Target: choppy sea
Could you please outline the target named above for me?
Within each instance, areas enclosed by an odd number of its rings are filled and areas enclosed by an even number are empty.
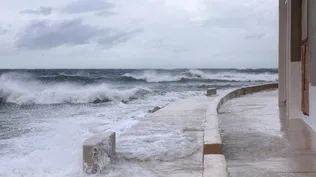
[[[238,87],[278,81],[278,69],[192,69],[158,70],[108,69],[101,70],[64,69],[60,70],[0,70],[0,177],[66,177],[81,176],[82,166],[82,142],[88,137],[102,131],[115,131],[118,136],[126,130],[134,125],[147,114],[149,110],[157,106],[163,106],[178,100],[205,94],[206,87],[214,87],[220,90],[230,89]]]

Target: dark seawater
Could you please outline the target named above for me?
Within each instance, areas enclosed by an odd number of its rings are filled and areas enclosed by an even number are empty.
[[[118,136],[127,129],[131,127],[146,115],[148,110],[156,106],[163,106],[177,100],[195,96],[203,95],[207,87],[214,87],[220,90],[229,89],[249,85],[260,84],[277,81],[278,75],[277,69],[192,69],[158,70],[111,69],[99,70],[61,69],[63,70],[0,70],[0,177],[4,176],[11,177],[15,176],[34,177],[71,176],[81,170],[81,148],[82,142],[85,138],[101,131],[116,131]]]
[[[277,81],[277,69],[247,69],[243,70],[231,69],[206,69],[194,70],[188,69],[166,70],[118,70],[114,69],[110,70],[79,70],[75,69],[73,70],[0,70],[0,99],[1,103],[11,103],[20,105],[29,104],[89,103],[96,103],[114,101],[116,100],[127,101],[144,97],[147,94],[164,93],[172,91],[201,91],[208,87],[215,87],[219,89],[237,87],[245,85]],[[130,93],[125,92],[130,91]]]

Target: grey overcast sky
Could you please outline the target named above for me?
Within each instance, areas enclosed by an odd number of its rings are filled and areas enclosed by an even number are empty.
[[[277,67],[278,23],[278,1],[272,0],[126,0],[1,0],[0,7],[0,68],[258,68]]]

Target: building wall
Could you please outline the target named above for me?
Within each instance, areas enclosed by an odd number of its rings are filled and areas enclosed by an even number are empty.
[[[309,47],[310,65],[310,78],[311,84],[312,86],[316,86],[316,1],[314,0],[309,0],[308,9],[309,7],[308,14],[308,20],[309,26],[308,24]]]
[[[286,68],[287,76],[286,82],[287,88],[287,105],[286,103],[287,109],[287,114],[290,119],[303,118],[303,114],[301,110],[301,98],[302,100],[301,91],[301,33],[301,16],[302,18],[301,11],[301,1],[295,0],[286,0],[287,12],[287,45],[286,54],[287,70]]]
[[[279,0],[280,5],[279,9],[280,14],[279,29],[279,64],[285,63],[285,69],[281,66],[279,66],[280,71],[285,74],[280,74],[279,80],[283,80],[278,84],[282,84],[281,88],[284,88],[279,91],[280,95],[279,102],[286,101],[287,114],[290,119],[297,118],[303,118],[316,132],[316,0]],[[309,99],[309,116],[304,116],[301,110],[302,89],[301,86],[302,81],[301,68],[301,40],[307,36],[308,33],[309,53],[309,67],[310,76]],[[307,30],[301,27],[307,23],[309,28]],[[308,9],[308,13],[304,14],[304,9]],[[285,5],[286,9],[282,9],[283,5]],[[286,14],[286,17],[282,16]],[[302,3],[302,7],[300,3]]]
[[[315,111],[316,105],[316,86],[310,85],[310,113],[309,117],[306,117],[306,121],[316,132],[316,109]]]
[[[301,110],[301,101],[302,97],[301,92],[301,63],[299,62],[290,62],[289,69],[289,78],[290,76],[289,85],[289,92],[288,105],[289,112],[288,110],[288,115],[290,119],[295,119],[302,118],[303,116],[303,114]]]
[[[307,122],[312,126],[315,131],[316,129],[316,0],[309,0],[308,3],[308,33],[309,51],[310,67],[309,72],[310,70],[310,83],[311,81],[310,88],[310,115],[307,119]]]

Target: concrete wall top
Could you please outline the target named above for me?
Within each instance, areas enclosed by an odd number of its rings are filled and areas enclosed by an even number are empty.
[[[225,94],[224,94],[218,98],[218,103],[214,102],[214,104],[218,104],[216,106],[216,113],[218,113],[221,106],[226,102],[234,98],[240,97],[241,96],[258,92],[273,89],[277,89],[278,87],[278,83],[271,83],[269,84],[257,85],[245,87],[233,90]]]

